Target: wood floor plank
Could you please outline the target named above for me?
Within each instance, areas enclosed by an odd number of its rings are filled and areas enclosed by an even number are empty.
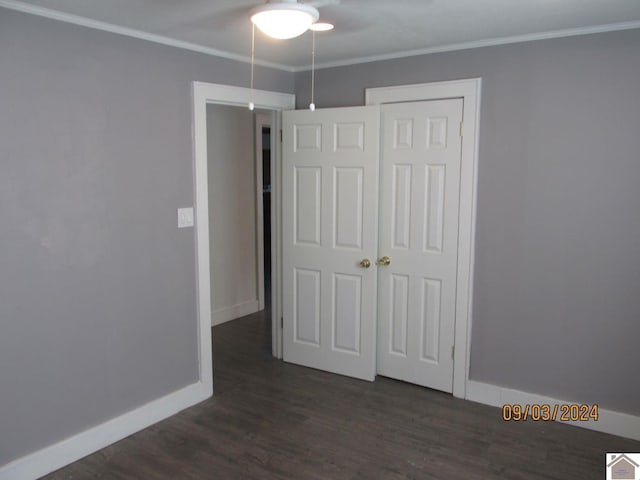
[[[271,357],[270,322],[260,313],[214,327],[214,397],[47,476],[45,480],[96,479],[115,480],[182,479],[369,480],[373,479],[558,480],[584,480],[605,478],[605,452],[640,452],[640,442],[556,423],[505,423],[499,409],[454,398],[450,395],[381,377],[370,383],[284,363]]]

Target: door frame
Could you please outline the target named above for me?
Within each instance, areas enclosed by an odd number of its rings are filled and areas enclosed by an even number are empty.
[[[193,148],[193,169],[195,232],[197,311],[199,325],[198,342],[199,381],[208,386],[211,392],[213,379],[211,325],[211,285],[215,280],[210,278],[209,231],[207,137],[206,104],[232,105],[246,108],[252,98],[256,108],[273,111],[272,124],[272,140],[281,123],[281,111],[295,108],[295,95],[233,86],[200,82],[192,82],[192,92],[193,122],[192,126]],[[281,329],[279,319],[282,313],[281,292],[282,271],[280,266],[281,202],[280,194],[281,154],[279,142],[272,141],[272,162],[271,168],[272,180],[272,191],[279,193],[272,196],[272,348],[274,356],[281,358],[282,354]]]
[[[474,269],[478,156],[480,107],[481,77],[460,80],[365,89],[365,105],[463,98],[463,133],[461,167],[458,254],[454,343],[456,347],[454,351],[453,396],[460,398],[467,398],[467,384],[469,380]]]

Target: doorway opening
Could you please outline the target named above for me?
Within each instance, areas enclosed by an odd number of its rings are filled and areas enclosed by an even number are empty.
[[[262,201],[263,209],[262,213],[263,229],[262,241],[264,254],[263,262],[264,282],[264,293],[265,305],[264,303],[265,315],[270,315],[271,303],[272,283],[271,274],[272,276],[271,213],[271,197],[272,193],[271,184],[271,126],[262,126],[260,133],[262,140],[261,157],[262,169]]]
[[[214,221],[210,226],[207,144],[207,104],[230,105],[246,108],[248,101],[252,97],[257,108],[268,111],[272,118],[272,129],[278,131],[281,120],[280,112],[295,108],[295,95],[262,90],[251,90],[247,88],[200,82],[193,82],[192,94],[193,104],[194,177],[196,261],[198,332],[199,398],[204,399],[213,394],[213,375],[211,286],[225,280],[211,275],[210,229],[217,228]],[[281,269],[278,262],[281,251],[274,248],[272,263],[272,318],[281,318]],[[271,198],[271,244],[277,246],[280,242],[279,233],[281,220],[279,199],[277,195]],[[282,357],[282,347],[280,322],[272,322],[272,354],[278,358]],[[279,186],[280,167],[279,162],[271,162],[271,177],[272,191],[279,192]],[[274,160],[280,156],[278,145],[271,142],[271,156]]]
[[[262,343],[267,351],[271,351],[274,343],[272,330],[272,264],[273,260],[272,241],[272,161],[272,137],[273,115],[269,112],[259,112],[254,115],[255,145],[256,213],[256,235],[258,279],[257,284],[260,310],[254,319],[257,323],[254,328],[262,328]]]
[[[256,335],[260,335],[264,353],[270,354],[272,345],[271,300],[272,285],[271,212],[271,129],[273,122],[273,113],[264,109],[252,111],[243,106],[208,104],[206,108],[207,151],[209,202],[211,297],[212,322],[214,341],[217,333],[223,334],[220,328],[223,324],[242,320],[249,325],[253,325]],[[224,365],[214,356],[214,365]]]

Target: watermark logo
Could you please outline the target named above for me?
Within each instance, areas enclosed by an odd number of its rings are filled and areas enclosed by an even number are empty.
[[[606,480],[640,480],[640,453],[606,453]]]

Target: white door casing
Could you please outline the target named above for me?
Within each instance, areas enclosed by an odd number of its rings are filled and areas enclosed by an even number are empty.
[[[376,299],[377,273],[374,263],[377,250],[377,225],[379,138],[379,107],[356,107],[310,111],[283,112],[283,328],[284,361],[373,381],[375,374]],[[360,264],[366,258],[372,264],[367,269]]]
[[[462,98],[381,105],[381,141],[379,247],[380,256],[388,256],[392,262],[379,266],[377,368],[379,374],[448,392],[453,390],[453,355],[456,297],[459,198],[460,188]]]
[[[200,381],[212,391],[213,387],[212,379],[213,375],[211,349],[211,283],[217,281],[210,276],[209,226],[207,158],[207,149],[214,146],[207,146],[206,123],[206,104],[212,103],[245,107],[253,96],[256,108],[278,112],[274,115],[272,128],[279,129],[281,123],[279,111],[295,108],[295,95],[216,84],[193,82],[193,116],[194,170],[193,174],[194,190],[195,220],[196,278],[198,295],[197,302],[199,329],[199,340],[198,359],[200,367]],[[280,199],[281,162],[273,160],[271,175],[273,192],[271,209],[272,219],[272,261],[272,317],[278,319],[281,315],[281,287],[280,234],[281,230]],[[272,322],[272,350],[274,356],[281,357],[282,348],[280,322]],[[276,159],[280,158],[280,144],[272,141],[272,158]]]

